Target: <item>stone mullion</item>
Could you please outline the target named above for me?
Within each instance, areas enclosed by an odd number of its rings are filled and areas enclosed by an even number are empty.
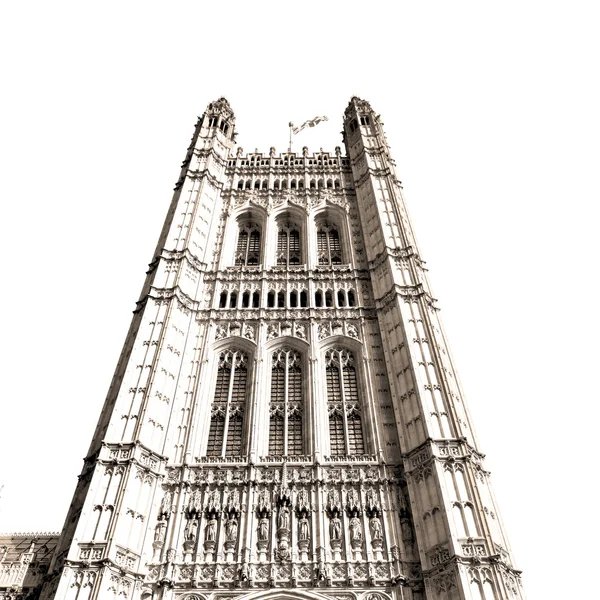
[[[289,404],[288,400],[289,390],[289,353],[286,352],[284,365],[285,369],[284,374],[284,390],[283,425],[284,429],[283,446],[283,454],[286,455],[288,454],[288,416]]]
[[[348,412],[347,414],[348,407],[346,404],[346,391],[344,387],[344,366],[342,363],[342,358],[338,350],[336,350],[335,354],[338,360],[339,369],[338,374],[338,378],[340,385],[340,393],[342,404],[342,417],[344,425],[344,444],[346,448],[346,456],[350,455],[350,438],[348,434]]]
[[[255,351],[256,353],[253,360],[254,365],[251,397],[246,399],[246,406],[250,410],[245,410],[244,421],[244,428],[247,432],[248,439],[246,441],[247,454],[250,458],[250,462],[254,462],[261,455],[261,447],[264,451],[264,438],[261,434],[260,420],[264,418],[264,414],[265,410],[264,406],[260,406],[260,399],[266,397],[267,377],[266,361],[264,359],[264,345],[258,345]],[[262,332],[258,331],[257,336],[260,341]]]
[[[228,389],[228,394],[225,409],[225,418],[222,444],[221,457],[226,456],[226,448],[228,432],[229,420],[231,408],[233,384],[235,379],[236,363],[237,352],[232,352],[231,368]]]
[[[313,433],[313,451],[316,462],[320,462],[323,459],[329,438],[328,431],[325,427],[328,422],[327,397],[325,387],[326,383],[323,380],[323,364],[321,364],[321,357],[313,356],[310,360],[310,383],[312,387],[312,392],[311,396],[313,420],[311,424],[311,429]],[[318,339],[317,332],[317,325],[313,322],[312,333],[312,340]]]

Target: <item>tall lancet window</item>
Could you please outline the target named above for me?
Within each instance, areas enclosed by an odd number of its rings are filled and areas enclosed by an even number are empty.
[[[342,258],[340,238],[338,230],[334,224],[325,221],[320,223],[317,228],[317,239],[318,261],[319,265],[333,265],[342,263]]]
[[[269,436],[269,455],[303,455],[302,430],[302,417],[303,407],[301,354],[289,348],[280,348],[272,354]]]
[[[237,456],[242,454],[243,429],[246,399],[246,391],[248,375],[248,358],[246,354],[238,350],[231,349],[222,352],[219,357],[216,386],[211,411],[211,417],[207,447],[207,456]]]
[[[297,225],[286,218],[278,222],[277,265],[297,265],[301,263],[301,242],[300,229]]]
[[[361,407],[359,399],[357,379],[354,356],[349,350],[337,347],[327,350],[325,357],[330,440],[330,451],[332,456],[360,454],[364,454],[365,449],[363,437]]]
[[[235,265],[247,266],[258,265],[260,262],[261,246],[261,231],[259,225],[251,221],[248,221],[240,224],[235,257]]]

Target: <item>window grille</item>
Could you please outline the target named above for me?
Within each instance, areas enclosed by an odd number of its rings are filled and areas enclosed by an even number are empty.
[[[270,397],[269,455],[303,455],[302,415],[303,406],[301,355],[297,352],[288,348],[281,348],[272,354],[271,392]]]
[[[335,225],[327,222],[319,224],[317,231],[317,238],[318,260],[319,264],[323,265],[334,264],[342,264],[341,246],[339,233]]]
[[[211,411],[211,419],[208,436],[207,447],[207,456],[237,456],[242,454],[243,431],[248,370],[247,372],[248,359],[247,355],[237,350],[227,350],[220,353],[213,401]]]
[[[300,231],[296,225],[290,222],[284,222],[279,224],[277,249],[277,264],[282,265],[297,265],[301,263],[301,254]]]
[[[247,222],[240,225],[238,236],[235,260],[235,264],[239,266],[249,266],[260,264],[261,242],[261,234],[260,229],[257,224],[251,222]]]
[[[358,384],[353,354],[346,349],[338,347],[327,350],[325,355],[326,369],[326,385],[329,417],[330,451],[332,456],[359,454],[365,454],[364,441]]]
[[[330,441],[330,448],[332,456],[346,455],[344,428],[343,417],[339,414],[335,414],[330,417],[329,421]]]

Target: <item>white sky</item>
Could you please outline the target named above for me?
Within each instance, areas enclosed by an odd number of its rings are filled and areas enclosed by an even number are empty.
[[[197,116],[215,99],[225,94],[237,116],[238,143],[247,151],[286,150],[289,119],[299,122],[323,113],[331,120],[295,137],[297,150],[341,147],[342,114],[352,94],[368,99],[382,117],[454,354],[513,547],[530,599],[586,598],[599,532],[596,450],[598,411],[598,234],[600,116],[598,15],[595,2],[520,2],[167,2],[11,2],[0,8],[0,44],[3,92],[0,97],[1,235],[4,252],[0,313],[2,317],[0,440],[0,531],[60,530],[116,363]]]

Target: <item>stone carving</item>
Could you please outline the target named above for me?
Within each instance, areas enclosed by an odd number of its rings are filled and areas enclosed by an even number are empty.
[[[212,518],[208,520],[207,525],[205,529],[205,542],[216,542],[217,522],[217,518]]]
[[[310,531],[309,522],[306,516],[301,516],[298,522],[298,537],[299,541],[308,541],[310,538]]]
[[[359,548],[362,544],[362,527],[360,521],[360,519],[356,517],[352,517],[349,524],[350,536],[350,540],[354,549],[355,545]]]
[[[294,335],[300,339],[307,341],[307,329],[305,324],[301,323],[296,323],[294,327]]]
[[[207,503],[206,510],[207,515],[216,515],[220,514],[220,496],[218,490],[212,490],[208,495],[208,499]]]
[[[159,511],[159,518],[166,518],[168,519],[171,513],[172,507],[171,509],[172,503],[172,491],[166,490],[164,495],[162,499]]]
[[[349,515],[350,516],[354,517],[358,516],[362,513],[361,508],[360,498],[359,494],[357,490],[351,487],[347,494],[347,501],[346,508]]]
[[[258,533],[258,537],[259,541],[268,541],[269,533],[269,522],[268,518],[264,517],[259,520]]]
[[[195,542],[197,537],[198,524],[198,520],[195,518],[191,518],[193,519],[188,520],[184,533],[185,541],[190,542]]]
[[[331,327],[329,323],[323,323],[318,326],[318,338],[320,341],[330,336],[331,334]]]
[[[380,520],[376,517],[372,517],[369,521],[369,526],[371,534],[371,538],[372,542],[381,541],[382,539],[381,524]]]
[[[259,492],[256,508],[256,511],[258,519],[257,538],[257,546],[262,560],[266,560],[266,551],[268,547],[270,529],[271,505],[268,491],[264,489]]]
[[[255,341],[256,336],[255,327],[256,326],[245,323],[243,329],[243,337],[244,337],[252,341]]]
[[[309,511],[310,507],[309,496],[307,490],[302,489],[298,492],[297,499],[297,506],[296,510],[300,513]]]
[[[290,522],[290,511],[285,505],[280,508],[278,519],[278,529],[289,530]]]
[[[187,510],[188,515],[200,514],[201,510],[201,499],[202,495],[200,490],[195,490],[191,495],[188,503]]]
[[[226,541],[235,543],[237,540],[238,523],[237,519],[235,515],[233,515],[227,520],[226,525]]]
[[[358,329],[354,324],[348,323],[346,327],[347,335],[355,339],[359,339],[359,334]]]
[[[379,516],[381,511],[378,499],[376,497],[373,489],[367,489],[366,496],[365,509],[369,517]],[[367,477],[369,474],[367,472]]]
[[[330,521],[330,538],[332,542],[341,540],[341,521],[338,516],[334,516]]]

